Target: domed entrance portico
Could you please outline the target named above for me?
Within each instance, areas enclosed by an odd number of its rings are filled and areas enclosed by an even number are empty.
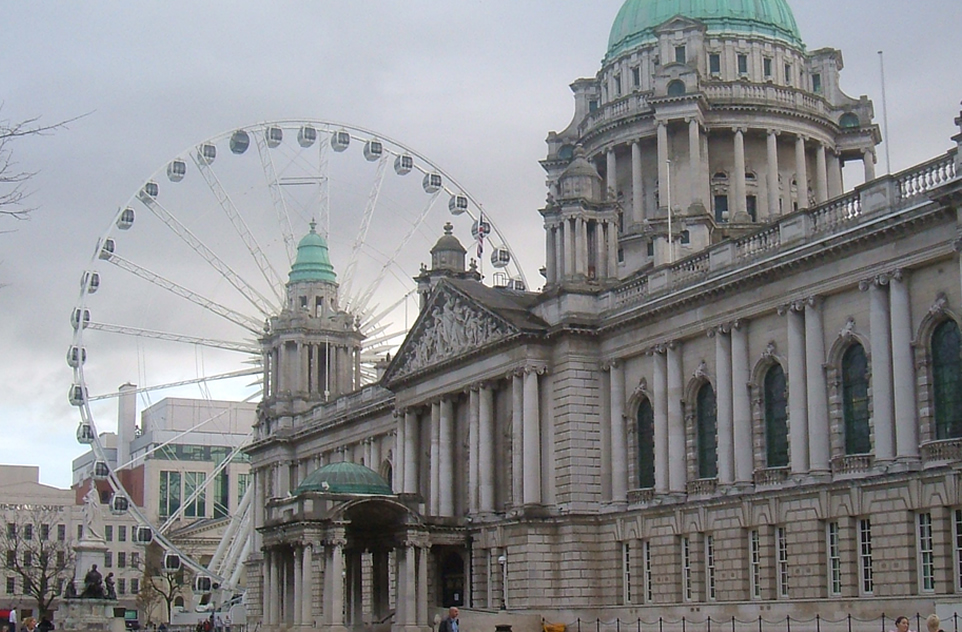
[[[428,566],[430,539],[420,517],[399,501],[383,478],[365,466],[346,461],[325,466],[307,476],[288,498],[271,501],[268,505],[265,525],[261,529],[265,559],[265,621],[271,629],[318,628],[328,630],[366,629],[419,630],[428,627]]]

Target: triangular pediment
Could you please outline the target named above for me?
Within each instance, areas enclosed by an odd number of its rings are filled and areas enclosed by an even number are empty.
[[[657,35],[684,30],[700,30],[704,31],[707,28],[703,22],[681,15],[676,15],[653,30]]]
[[[385,375],[387,382],[407,377],[466,355],[486,346],[520,333],[517,328],[470,297],[458,291],[449,284],[442,282],[435,290]]]

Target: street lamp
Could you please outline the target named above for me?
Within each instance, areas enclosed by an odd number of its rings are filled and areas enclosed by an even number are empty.
[[[503,554],[498,557],[498,562],[501,566],[502,582],[501,600],[500,609],[502,610],[506,610],[507,604],[506,598],[507,584],[507,570],[506,563],[507,559],[505,555]]]

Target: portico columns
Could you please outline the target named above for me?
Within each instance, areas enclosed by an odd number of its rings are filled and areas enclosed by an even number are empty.
[[[417,469],[416,456],[417,434],[417,417],[414,411],[410,410],[406,410],[404,414],[404,436],[403,455],[404,465],[403,472],[404,478],[402,491],[405,493],[415,493],[417,481],[416,482]]]
[[[809,439],[807,423],[808,417],[804,317],[801,311],[802,307],[794,304],[784,308],[787,312],[788,328],[789,402],[790,450],[791,472],[797,475],[807,473],[809,468]]]
[[[733,326],[731,332],[732,380],[733,438],[733,448],[735,464],[735,481],[739,483],[748,483],[753,480],[752,420],[750,392],[748,386],[750,379],[748,333],[748,322],[738,321]]]
[[[606,186],[605,199],[615,199],[617,196],[617,159],[614,146],[607,151],[606,180]]]
[[[313,583],[314,579],[313,568],[313,552],[311,544],[305,544],[302,548],[301,553],[302,557],[301,561],[302,577],[301,584],[302,588],[299,593],[301,601],[301,621],[303,625],[310,626],[314,624],[312,607],[313,603]]]
[[[429,514],[435,516],[439,515],[440,503],[440,419],[440,402],[436,401],[431,404],[431,433],[430,456],[430,506]]]
[[[822,300],[816,296],[805,301],[805,349],[808,421],[809,421],[809,448],[810,468],[813,473],[828,473],[830,469],[830,431],[828,413],[827,385],[824,367],[825,355],[824,336],[821,309]]]
[[[490,385],[482,385],[479,390],[478,397],[479,432],[478,449],[479,473],[479,511],[484,512],[490,512],[494,510],[494,475],[493,444],[494,440],[493,407],[493,393]]]
[[[689,125],[689,160],[691,199],[692,204],[699,202],[704,203],[705,201],[701,199],[703,188],[703,163],[701,155],[700,122],[695,118],[692,118],[688,121]]]
[[[732,383],[732,349],[727,327],[720,327],[709,332],[715,339],[716,404],[717,430],[718,483],[724,485],[732,484],[734,477]]]
[[[453,410],[453,403],[449,397],[445,397],[440,402],[439,462],[439,516],[449,517],[454,515],[453,488],[453,437],[454,433]]]
[[[828,200],[828,176],[827,169],[826,148],[824,144],[819,142],[816,147],[816,203],[821,204]]]
[[[540,504],[542,500],[540,415],[539,408],[539,370],[535,367],[526,367],[524,377],[523,436],[524,462],[524,487],[523,496],[525,505]]]
[[[624,406],[624,369],[620,362],[615,361],[610,364],[609,372],[610,376],[609,384],[610,388],[610,414],[611,468],[611,502],[627,502],[628,477],[627,468],[627,451],[625,431]]]
[[[797,200],[799,210],[809,208],[809,194],[805,138],[800,135],[796,139],[795,157],[796,167]]]
[[[563,251],[564,265],[560,274],[562,280],[575,275],[575,239],[573,222],[576,220],[570,218],[563,218],[563,233],[564,247]]]
[[[901,458],[916,459],[919,455],[919,446],[914,367],[912,347],[912,330],[907,271],[897,270],[891,275],[889,284],[891,319],[893,382],[897,456]]]
[[[341,538],[334,538],[329,542],[325,570],[325,599],[324,618],[327,625],[340,627],[344,625],[344,619],[343,615],[344,605],[344,555],[343,548],[346,542]]]
[[[468,430],[469,434],[468,489],[468,514],[476,514],[479,506],[479,468],[480,446],[479,394],[477,385],[472,385],[469,391]]]
[[[880,276],[861,284],[863,290],[867,289],[869,293],[870,308],[871,378],[875,446],[875,459],[883,461],[893,459],[895,455],[894,444],[894,419],[892,385],[892,361],[891,340],[892,336],[888,300],[884,287],[888,282],[888,277]]]
[[[557,282],[557,277],[556,228],[552,225],[545,225],[546,268],[547,276],[546,281],[549,285]]]
[[[828,193],[829,199],[833,199],[843,194],[844,189],[843,184],[841,159],[836,150],[829,153],[828,174]]]
[[[277,552],[273,549],[268,549],[265,551],[266,579],[267,584],[265,587],[265,616],[266,620],[269,625],[275,625],[279,623],[278,616],[278,611],[279,595],[278,588],[279,580],[277,570]]]
[[[659,494],[663,494],[669,491],[669,465],[670,459],[668,429],[667,361],[665,347],[658,347],[652,351],[653,369],[653,402],[655,461],[655,491]]]
[[[415,623],[421,625],[428,625],[428,603],[429,599],[428,582],[428,561],[430,549],[428,545],[424,544],[416,548],[418,560],[417,585],[416,595],[417,605],[417,619]]]
[[[608,277],[613,279],[618,277],[618,262],[617,258],[618,246],[618,227],[617,222],[606,222],[605,225],[607,232],[607,250],[608,262],[607,267]]]
[[[511,376],[512,386],[512,478],[512,504],[518,508],[524,503],[524,471],[526,467],[524,459],[523,427],[524,389],[523,372],[517,372]]]
[[[870,149],[865,149],[863,152],[863,157],[864,177],[866,183],[876,178],[875,159],[876,159],[875,152]]]
[[[298,626],[303,624],[303,605],[304,583],[303,570],[302,566],[303,560],[301,553],[301,545],[295,544],[293,547],[293,598],[285,605],[293,610],[292,614],[293,624]]]
[[[643,174],[641,161],[642,159],[640,140],[636,140],[631,143],[632,173],[632,223],[637,224],[643,223],[645,219],[644,210]]]
[[[684,417],[682,406],[683,386],[683,372],[680,342],[674,342],[669,344],[667,348],[668,440],[669,462],[669,491],[680,493],[686,491],[687,482],[686,459],[686,447]]]
[[[406,627],[416,626],[418,614],[416,582],[417,582],[416,565],[416,548],[413,542],[407,541],[404,546],[403,553],[403,583],[398,590],[398,609],[402,610],[401,623]]]
[[[778,131],[770,128],[767,132],[767,176],[768,198],[768,218],[773,219],[781,214],[780,203],[780,194],[779,171],[777,148],[777,139]]]
[[[750,218],[747,213],[746,190],[746,169],[744,139],[745,128],[734,128],[734,150],[733,199],[734,204],[731,210],[730,221],[740,223],[749,222]]]
[[[659,200],[658,204],[659,208],[668,209],[668,201],[671,197],[668,191],[669,183],[668,160],[669,160],[667,123],[664,121],[657,121],[657,148],[658,170],[658,188]]]

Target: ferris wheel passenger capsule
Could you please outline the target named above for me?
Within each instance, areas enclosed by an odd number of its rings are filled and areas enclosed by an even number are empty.
[[[167,167],[167,177],[172,182],[180,182],[186,174],[186,162],[178,158],[170,162]],[[155,193],[152,197],[156,197]]]
[[[315,128],[309,125],[304,125],[299,130],[297,139],[300,146],[306,148],[311,146],[316,142],[317,136],[317,132]]]
[[[452,195],[448,203],[449,210],[452,215],[460,215],[467,211],[468,207],[468,200],[466,196],[458,194],[456,195]]]
[[[77,308],[71,313],[71,324],[74,330],[80,329],[81,327],[86,328],[90,321],[90,310]]]
[[[72,368],[78,368],[83,365],[86,359],[86,351],[84,347],[71,346],[68,350],[67,355],[67,363]]]
[[[197,157],[200,162],[206,165],[211,165],[216,158],[216,146],[209,143],[204,143],[198,147]]]
[[[517,291],[526,291],[526,284],[521,278],[515,277],[510,279],[509,279],[507,287],[509,289]]]
[[[333,133],[331,137],[331,147],[337,152],[343,152],[349,147],[351,139],[350,134],[344,130],[340,130]]]
[[[210,593],[213,586],[213,582],[211,577],[204,575],[199,575],[194,578],[193,591],[196,594],[201,594]]]
[[[182,565],[180,556],[178,554],[171,552],[167,552],[164,558],[163,567],[165,571],[174,572],[180,570]]]
[[[422,181],[422,187],[426,193],[432,194],[440,190],[442,183],[442,178],[440,174],[435,172],[426,173]]]
[[[151,543],[153,536],[152,530],[150,527],[141,525],[136,527],[133,531],[132,536],[133,543],[145,545]]]
[[[236,130],[231,136],[229,143],[229,145],[231,152],[237,155],[243,154],[248,149],[250,142],[250,138],[247,132],[243,130]]]
[[[407,175],[413,168],[414,160],[413,162],[413,157],[407,154],[403,154],[396,157],[394,164],[394,169],[397,175]]]
[[[96,292],[100,284],[100,280],[99,273],[95,272],[88,272],[83,273],[81,281],[81,285],[89,295]]]
[[[88,445],[94,442],[94,434],[92,426],[89,423],[83,422],[78,426],[76,436],[79,443]]]
[[[491,263],[496,268],[504,268],[511,262],[511,256],[509,250],[503,246],[499,246],[494,249],[491,256]]]
[[[491,226],[489,222],[482,220],[479,225],[479,220],[475,220],[472,225],[471,233],[473,238],[477,241],[478,237],[479,231],[485,236],[489,235],[491,231]]]
[[[106,238],[102,243],[99,251],[98,258],[102,260],[109,260],[111,256],[115,251],[115,241],[111,238]]]
[[[375,139],[366,141],[363,153],[365,158],[369,161],[377,161],[383,154],[383,144],[379,141]]]
[[[283,139],[283,132],[282,128],[275,126],[270,126],[265,131],[265,137],[269,148],[274,148],[280,145]]]
[[[135,218],[135,213],[133,209],[128,207],[124,209],[119,216],[116,223],[117,227],[122,230],[128,230],[133,225]]]
[[[108,478],[110,471],[108,464],[104,461],[95,461],[92,476],[95,479],[100,480],[104,480]]]
[[[86,389],[79,384],[72,384],[68,393],[68,398],[71,405],[75,406],[79,406],[83,405],[86,399]]]
[[[113,515],[124,515],[129,510],[129,501],[127,497],[121,494],[116,493],[111,497],[110,504],[110,510]]]
[[[156,182],[150,181],[145,184],[140,193],[140,197],[146,201],[148,199],[156,199],[159,193],[159,188]]]

